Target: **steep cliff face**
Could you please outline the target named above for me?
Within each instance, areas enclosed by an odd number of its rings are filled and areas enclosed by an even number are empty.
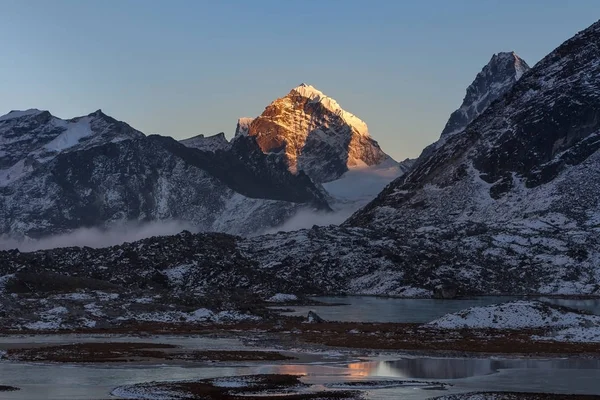
[[[327,182],[338,178],[351,168],[376,165],[390,159],[370,136],[366,124],[357,117],[341,108],[336,101],[309,85],[303,84],[291,90],[289,94],[272,102],[259,117],[251,121],[245,120],[238,124],[238,132],[255,137],[261,149],[266,153],[275,153],[284,160],[292,173],[303,171],[316,182]]]
[[[510,91],[515,84],[530,68],[525,61],[513,52],[502,52],[493,55],[491,59],[477,75],[472,83],[467,87],[466,94],[460,107],[451,114],[438,140],[425,148],[419,158],[423,159],[430,155],[447,141],[452,136],[460,133],[495,101]]]

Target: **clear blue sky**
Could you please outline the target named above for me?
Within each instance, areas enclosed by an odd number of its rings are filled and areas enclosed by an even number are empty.
[[[223,131],[231,137],[239,116],[258,116],[266,105],[303,81],[314,85],[367,122],[373,137],[395,158],[415,157],[424,146],[437,139],[450,112],[460,105],[466,87],[494,52],[514,50],[532,65],[559,44],[600,17],[600,0],[389,0],[218,1],[84,0],[0,0],[0,115],[12,109],[41,108],[66,119],[99,109],[147,133],[160,133],[180,139],[201,133],[211,134]]]

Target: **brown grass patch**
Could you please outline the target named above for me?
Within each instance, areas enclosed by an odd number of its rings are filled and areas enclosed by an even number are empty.
[[[309,329],[302,329],[298,336],[303,341],[337,347],[395,350],[448,351],[471,353],[544,354],[598,354],[600,350],[600,344],[594,343],[575,343],[532,340],[531,336],[544,333],[540,330],[496,330],[490,329],[464,330],[444,330],[410,324],[318,324]]]
[[[142,334],[201,335],[231,336],[235,337],[252,335],[254,331],[284,343],[293,342],[295,346],[304,343],[320,344],[335,347],[367,349],[439,352],[550,355],[588,355],[596,357],[600,354],[600,343],[575,343],[533,340],[530,336],[543,334],[543,330],[514,330],[472,329],[443,330],[417,324],[383,323],[329,322],[313,324],[302,323],[302,318],[286,318],[275,321],[245,322],[226,324],[217,324],[197,325],[189,324],[137,323],[110,329],[79,330],[51,332],[60,334],[75,333],[127,334],[138,336]]]
[[[81,343],[65,345],[48,346],[29,348],[23,348],[7,349],[6,359],[33,362],[93,363],[137,361],[144,359],[164,358],[164,349],[175,349],[177,346],[166,344],[144,343],[128,343],[113,342],[109,343]]]
[[[95,363],[144,361],[153,360],[211,361],[223,361],[227,362],[244,361],[281,361],[295,359],[276,352],[248,351],[232,351],[212,350],[208,351],[188,350],[174,351],[178,346],[168,344],[144,343],[101,342],[103,343],[84,343],[26,348],[15,348],[7,350],[6,359],[13,360],[35,362],[82,363]]]

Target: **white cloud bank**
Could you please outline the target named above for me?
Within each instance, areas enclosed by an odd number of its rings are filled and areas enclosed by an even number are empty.
[[[0,238],[0,250],[6,250],[18,248],[21,252],[27,252],[61,247],[86,246],[96,248],[106,247],[121,244],[125,242],[131,242],[154,236],[160,236],[173,235],[179,233],[184,230],[197,231],[192,225],[181,221],[160,221],[144,223],[132,222],[110,227],[105,229],[99,228],[80,228],[68,233],[51,236],[38,239],[33,239],[27,238],[23,240],[10,238]]]

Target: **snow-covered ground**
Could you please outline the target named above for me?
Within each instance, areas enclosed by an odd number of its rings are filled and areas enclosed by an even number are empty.
[[[119,320],[132,320],[148,322],[178,323],[176,322],[197,323],[210,322],[217,323],[241,321],[256,321],[261,319],[255,315],[245,314],[231,310],[215,312],[205,308],[201,308],[191,312],[173,311],[165,311],[145,313],[128,313],[126,316],[117,318]]]
[[[293,294],[277,293],[271,297],[266,302],[283,303],[281,302],[297,301],[298,297]]]
[[[583,313],[578,311],[537,301],[528,301],[521,300],[482,307],[473,307],[454,313],[448,314],[427,324],[428,326],[445,329],[543,329],[545,333],[531,336],[533,340],[588,343],[600,342],[600,316],[596,315]]]
[[[429,326],[446,329],[484,329],[488,328],[497,329],[523,329],[546,328],[561,328],[596,325],[600,326],[600,316],[580,313],[574,310],[560,307],[537,301],[518,300],[506,303],[481,307],[472,307],[456,313],[452,313],[429,323]]]
[[[600,326],[589,326],[585,325],[583,326],[578,326],[562,329],[548,333],[542,336],[534,336],[533,339],[544,340],[549,340],[563,342],[592,343],[600,342]]]

